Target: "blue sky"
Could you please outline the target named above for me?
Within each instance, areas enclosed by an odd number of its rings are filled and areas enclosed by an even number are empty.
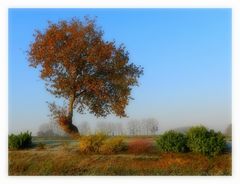
[[[141,78],[139,87],[134,88],[132,96],[135,100],[131,101],[127,109],[128,118],[121,119],[111,115],[104,119],[98,119],[89,114],[80,115],[75,112],[74,120],[77,124],[84,120],[93,123],[102,120],[124,123],[130,119],[155,118],[160,122],[160,129],[165,130],[171,128],[201,124],[223,131],[231,121],[231,9],[225,9],[9,9],[9,132],[16,132],[28,130],[36,132],[40,124],[49,122],[49,112],[46,102],[56,100],[45,90],[44,82],[39,78],[39,71],[29,67],[26,54],[33,37],[34,29],[44,30],[48,20],[55,22],[63,19],[67,20],[73,17],[83,18],[83,16],[97,17],[97,23],[105,32],[104,37],[107,41],[115,39],[117,43],[124,43],[130,54],[130,61],[144,67],[144,74]]]

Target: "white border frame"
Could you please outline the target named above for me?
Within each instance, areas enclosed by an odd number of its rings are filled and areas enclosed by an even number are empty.
[[[0,150],[0,179],[1,183],[10,183],[14,184],[25,183],[25,184],[32,183],[52,182],[60,184],[70,183],[101,183],[105,184],[114,182],[116,184],[125,183],[159,183],[159,182],[192,184],[194,183],[199,184],[206,183],[226,184],[239,183],[240,179],[240,55],[240,0],[113,0],[53,0],[52,1],[46,0],[0,0],[0,21],[1,25],[0,34],[0,49],[1,53],[0,66],[0,108],[1,119]],[[155,176],[151,177],[112,177],[108,176],[100,177],[93,176],[87,177],[36,177],[18,177],[8,176],[8,153],[7,146],[8,124],[8,60],[8,8],[232,8],[232,114],[233,136],[232,169],[232,176],[210,177],[202,177],[198,176],[188,177],[177,176],[171,177],[159,177]]]

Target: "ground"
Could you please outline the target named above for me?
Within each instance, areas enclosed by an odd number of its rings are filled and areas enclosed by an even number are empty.
[[[44,145],[25,150],[9,151],[9,175],[231,175],[231,153],[227,152],[213,158],[208,157],[193,153],[164,153],[156,152],[145,154],[133,154],[126,152],[112,155],[92,154],[88,154],[88,155],[80,153],[78,147],[78,142],[67,139],[59,139],[55,140],[51,139],[45,139],[35,138],[33,143],[38,144],[40,141]],[[127,143],[139,138],[126,138]],[[150,141],[154,142],[153,138],[146,138]]]

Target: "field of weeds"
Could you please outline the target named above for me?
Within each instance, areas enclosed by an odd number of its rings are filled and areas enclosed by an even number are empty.
[[[134,175],[159,175],[163,176],[168,175],[231,175],[231,153],[227,152],[212,158],[194,153],[160,153],[157,149],[154,143],[154,138],[148,137],[126,137],[125,140],[132,147],[128,150],[117,154],[84,154],[79,151],[79,145],[77,141],[66,140],[62,139],[50,139],[44,138],[34,139],[35,147],[25,150],[21,150],[9,151],[9,175],[117,175],[121,176]],[[139,145],[144,145],[141,147],[137,146]]]

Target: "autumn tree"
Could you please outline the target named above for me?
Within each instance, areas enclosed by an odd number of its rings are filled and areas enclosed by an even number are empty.
[[[40,68],[40,76],[45,82],[47,90],[57,98],[63,98],[67,106],[58,108],[56,104],[50,104],[50,109],[54,114],[57,121],[64,131],[71,135],[78,134],[78,128],[72,123],[74,109],[81,113],[87,110],[98,117],[107,115],[112,113],[120,117],[126,116],[125,109],[129,102],[132,88],[138,85],[138,79],[143,72],[142,68],[130,62],[128,52],[123,44],[118,45],[113,41],[105,41],[103,37],[103,32],[101,28],[97,27],[95,20],[86,18],[82,21],[76,18],[69,21],[62,20],[57,23],[53,23],[49,22],[47,28],[43,31],[36,30],[34,37],[35,40],[31,43],[28,53],[28,58],[31,67]]]

